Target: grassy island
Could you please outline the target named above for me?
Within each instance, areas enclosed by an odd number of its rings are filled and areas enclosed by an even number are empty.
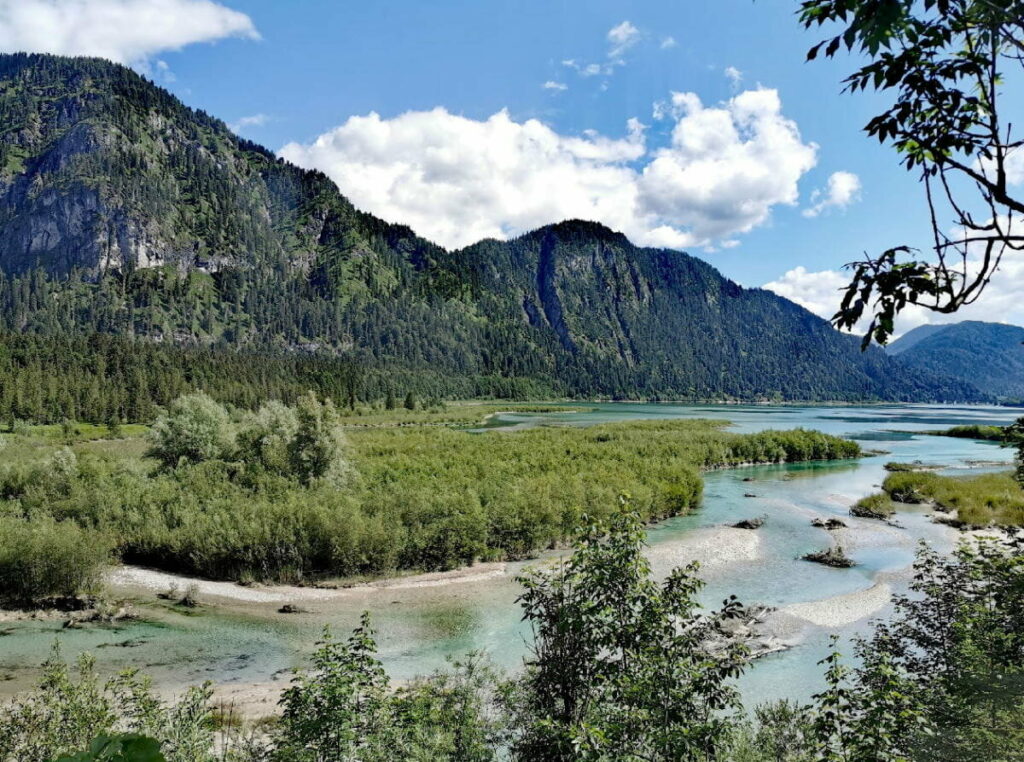
[[[897,471],[889,475],[882,484],[883,492],[866,498],[859,503],[891,506],[886,515],[890,514],[897,504],[932,504],[937,510],[950,514],[950,522],[967,527],[980,526],[1024,526],[1024,490],[1011,472],[991,473],[968,477],[952,477],[924,471]]]

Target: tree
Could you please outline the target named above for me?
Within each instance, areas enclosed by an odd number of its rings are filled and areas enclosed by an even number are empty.
[[[224,408],[203,392],[181,396],[173,401],[166,412],[159,416],[149,432],[150,454],[171,468],[182,461],[195,463],[223,457],[229,453],[232,447],[232,441],[228,415]]]
[[[520,598],[525,618],[532,624],[536,641],[518,692],[511,703],[518,716],[513,749],[516,758],[535,760],[710,760],[728,743],[731,727],[727,712],[738,707],[738,693],[728,682],[742,671],[747,655],[745,646],[721,636],[723,621],[742,615],[742,607],[731,598],[719,612],[702,612],[695,598],[702,584],[695,575],[697,564],[674,570],[662,584],[655,581],[643,552],[645,530],[637,512],[625,509],[607,525],[593,521],[576,538],[574,555],[554,570],[533,570],[519,579],[526,589]]]
[[[282,714],[275,743],[274,759],[290,762],[345,762],[377,758],[378,746],[382,733],[388,722],[388,680],[376,655],[376,647],[368,617],[365,613],[360,625],[345,643],[334,640],[327,630],[313,657],[311,669],[298,675],[281,698]]]
[[[410,391],[407,395],[404,402],[404,408],[411,411],[416,409],[416,400],[414,394]]]
[[[292,444],[299,431],[299,420],[296,410],[273,399],[259,408],[257,412],[248,414],[244,417],[237,436],[237,454],[245,462],[259,465],[272,472],[290,474],[293,460],[291,456]]]
[[[297,427],[288,447],[291,471],[305,484],[322,478],[339,484],[347,475],[348,465],[345,459],[345,440],[340,427],[336,409],[329,399],[321,403],[312,391],[300,398],[296,407]]]
[[[828,687],[818,698],[816,732],[821,760],[954,760],[965,762],[1024,759],[1024,557],[1019,543],[1011,549],[984,539],[973,546],[965,543],[949,558],[923,546],[915,563],[910,594],[894,597],[895,613],[892,621],[876,624],[871,637],[856,644],[861,666],[850,674],[839,662],[838,653],[828,657]]]
[[[1024,70],[1024,0],[803,0],[799,18],[806,29],[836,23],[843,29],[811,48],[807,56],[810,61],[822,51],[831,58],[843,47],[868,58],[868,62],[844,80],[847,93],[870,89],[893,94],[892,106],[866,124],[865,131],[882,142],[890,141],[908,170],[919,172],[930,211],[932,239],[924,258],[918,258],[919,251],[904,243],[850,265],[854,275],[833,321],[839,328],[852,328],[866,313],[872,315],[864,346],[874,340],[883,344],[893,332],[895,316],[908,305],[918,305],[940,313],[952,313],[978,299],[1008,252],[1024,251],[1024,195],[1011,189],[1024,165],[1024,143],[1003,110],[1008,87],[1018,87]]]
[[[1016,447],[1016,460],[1015,477],[1022,487],[1024,487],[1024,418],[1019,418],[1017,421],[1004,429],[1004,446]]]
[[[394,410],[397,406],[397,402],[393,391],[390,385],[387,390],[385,401],[385,410]]]

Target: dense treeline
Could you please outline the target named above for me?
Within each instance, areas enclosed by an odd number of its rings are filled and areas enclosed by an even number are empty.
[[[373,366],[351,356],[300,351],[237,351],[221,347],[178,346],[101,334],[40,336],[0,334],[0,421],[22,420],[38,423],[57,423],[66,420],[100,423],[152,421],[158,409],[187,392],[203,390],[221,402],[249,410],[272,398],[292,403],[310,389],[342,408],[370,403],[383,404],[389,395],[402,400],[411,392],[420,402],[450,398],[494,398],[517,399],[550,397],[555,393],[551,387],[530,380],[493,377],[459,377],[426,370],[419,372]]]
[[[806,706],[785,701],[744,709],[735,680],[749,665],[749,651],[742,641],[722,636],[730,621],[748,614],[734,597],[716,611],[705,611],[696,598],[702,586],[695,565],[674,570],[663,582],[655,579],[643,552],[643,523],[638,513],[615,513],[607,523],[591,522],[576,535],[575,552],[562,565],[525,571],[519,601],[536,639],[519,675],[505,676],[489,666],[484,655],[474,653],[446,670],[399,685],[391,683],[379,659],[368,618],[343,642],[326,633],[308,665],[281,695],[279,716],[248,725],[235,716],[213,713],[211,685],[191,689],[175,703],[163,702],[137,673],[128,673],[102,685],[88,656],[81,658],[76,678],[57,653],[47,662],[39,687],[0,711],[0,762],[49,762],[62,753],[82,761],[118,759],[158,762],[385,762],[402,759],[444,762],[823,762],[1020,761],[1024,728],[1024,554],[1019,546],[985,542],[963,546],[950,558],[919,550],[908,595],[895,597],[894,616],[855,641],[858,667],[848,667],[836,649],[823,661],[824,687]]]
[[[639,248],[600,225],[570,220],[506,242],[489,240],[453,253],[353,208],[326,176],[289,165],[125,68],[98,60],[21,54],[0,59],[0,272],[0,325],[13,334],[65,335],[103,333],[168,344],[196,344],[274,352],[317,351],[349,357],[367,369],[368,378],[398,375],[404,385],[433,396],[528,395],[662,399],[977,400],[984,396],[968,384],[905,368],[879,351],[860,353],[856,342],[805,310],[767,291],[742,289],[706,264],[679,252]]]
[[[28,447],[32,434],[14,436],[11,460],[0,468],[0,517],[57,529],[71,521],[80,531],[111,539],[122,560],[217,578],[299,580],[310,576],[376,574],[396,569],[445,569],[482,559],[525,558],[572,535],[584,517],[606,516],[625,490],[647,521],[684,513],[699,505],[702,492],[700,469],[749,462],[770,463],[855,457],[857,444],[815,432],[801,430],[737,435],[708,422],[651,422],[475,435],[442,427],[354,429],[341,438],[336,407],[306,395],[293,407],[271,402],[254,412],[229,413],[204,394],[177,400],[150,430],[149,458],[141,459],[136,440],[96,441],[58,450]]]

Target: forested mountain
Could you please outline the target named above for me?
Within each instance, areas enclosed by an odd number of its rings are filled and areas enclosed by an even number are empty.
[[[909,332],[889,346],[888,351],[909,366],[928,372],[942,372],[969,383],[986,393],[1009,401],[1024,401],[1024,328],[1012,325],[977,321],[965,321],[958,323],[935,326],[921,326]]]
[[[289,165],[254,143],[238,138],[219,120],[191,108],[125,67],[101,60],[20,54],[0,56],[0,325],[9,333],[57,337],[111,333],[146,343],[213,353],[245,351],[247,362],[222,364],[253,374],[259,357],[273,357],[282,369],[291,353],[314,353],[360,371],[347,394],[370,399],[389,383],[428,387],[432,395],[572,396],[834,400],[977,400],[983,395],[965,382],[922,371],[911,372],[879,350],[861,353],[856,342],[805,310],[767,291],[742,289],[699,260],[677,251],[636,248],[622,236],[594,223],[569,221],[505,242],[489,240],[449,252],[400,227],[356,210],[324,174]],[[24,362],[40,369],[59,359],[51,341],[17,349]]]

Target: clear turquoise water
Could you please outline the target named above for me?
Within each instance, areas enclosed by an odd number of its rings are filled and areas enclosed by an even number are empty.
[[[701,511],[664,522],[650,530],[651,546],[666,546],[696,529],[730,523],[749,516],[766,515],[770,518],[760,531],[763,557],[708,570],[703,601],[712,606],[734,592],[743,602],[776,605],[819,599],[869,588],[881,575],[898,589],[919,538],[939,548],[949,548],[954,536],[917,513],[902,514],[902,532],[877,532],[850,552],[860,566],[840,571],[800,561],[799,555],[828,545],[828,533],[810,526],[812,516],[846,516],[851,503],[876,490],[884,477],[884,462],[921,460],[962,474],[980,471],[993,465],[969,467],[972,461],[1009,463],[1011,453],[992,444],[909,433],[967,423],[1006,424],[1021,411],[986,407],[903,406],[849,407],[690,406],[641,404],[599,404],[592,413],[504,415],[497,422],[507,429],[550,424],[579,426],[648,418],[727,418],[738,432],[803,427],[857,439],[866,448],[890,451],[858,461],[733,469],[705,474],[705,501]],[[341,635],[355,624],[362,610],[370,610],[378,635],[381,657],[393,677],[406,678],[444,666],[445,658],[475,649],[485,651],[501,666],[515,669],[528,649],[529,630],[521,621],[513,578],[521,565],[511,563],[504,576],[440,587],[354,591],[350,599],[310,605],[311,613],[297,616],[227,616],[208,609],[192,617],[160,609],[157,622],[135,622],[120,627],[62,630],[59,622],[0,624],[0,692],[12,692],[31,677],[55,640],[67,655],[89,649],[105,671],[134,666],[152,674],[159,684],[178,686],[208,679],[223,682],[261,682],[302,664],[325,624]],[[759,660],[740,684],[749,702],[787,696],[804,699],[820,686],[819,660],[826,652],[829,632],[811,627],[793,649]],[[845,639],[865,628],[863,623],[838,630]]]

